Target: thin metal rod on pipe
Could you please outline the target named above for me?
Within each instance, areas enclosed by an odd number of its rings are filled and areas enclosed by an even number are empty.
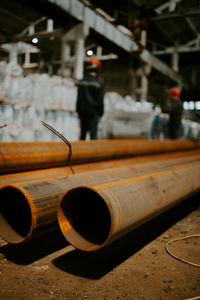
[[[54,226],[57,221],[57,207],[61,196],[68,190],[79,185],[84,185],[91,186],[120,180],[140,176],[154,171],[164,170],[172,168],[176,165],[183,165],[191,163],[191,159],[188,155],[188,162],[186,159],[178,158],[167,159],[149,163],[134,165],[129,165],[125,167],[115,168],[81,174],[65,176],[66,177],[55,178],[31,182],[23,182],[16,184],[11,184],[3,186],[0,190],[0,236],[10,243],[20,243],[40,232],[40,234],[47,225]],[[192,163],[199,163],[200,158],[198,154],[197,160],[192,160]]]
[[[61,139],[62,139],[69,149],[68,158],[67,162],[69,167],[74,175],[74,171],[71,165],[71,163],[72,149],[71,144],[64,136],[51,126],[45,122],[41,121],[41,122],[43,125],[44,126],[52,132],[58,137]]]
[[[137,156],[138,157],[120,159],[108,161],[88,163],[89,164],[78,164],[73,167],[76,174],[93,171],[107,169],[105,168],[110,168],[126,166],[132,164],[137,164],[141,163],[157,161],[165,159],[177,158],[179,160],[183,158],[190,161],[195,160],[200,156],[200,149],[195,150],[190,150],[177,152],[156,154],[153,155]],[[60,167],[56,168],[50,168],[38,170],[14,173],[4,175],[0,175],[0,186],[7,184],[23,182],[38,180],[43,180],[49,178],[54,178],[58,177],[67,176],[71,174],[71,170],[67,167]]]
[[[166,170],[162,170],[136,177],[130,177],[102,184],[100,182],[93,185],[85,185],[76,187],[67,192],[60,201],[58,209],[58,221],[62,232],[67,241],[77,248],[84,251],[94,251],[102,248],[146,222],[177,204],[187,197],[200,190],[200,162],[179,166],[175,166]]]
[[[194,149],[200,148],[200,141],[182,140],[103,140],[97,140],[93,141],[79,141],[71,143],[72,149],[72,156],[71,161],[72,165],[80,163],[84,163],[131,157],[140,155],[144,155],[156,153],[161,153],[175,151]],[[5,174],[13,172],[19,172],[23,171],[54,167],[63,166],[67,166],[67,155],[68,155],[65,144],[61,142],[0,142],[0,174]]]

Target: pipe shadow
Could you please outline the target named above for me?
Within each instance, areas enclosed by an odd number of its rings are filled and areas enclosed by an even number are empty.
[[[0,246],[0,251],[6,259],[20,265],[28,265],[40,259],[69,245],[70,244],[66,241],[58,227],[54,227],[45,232],[44,233],[34,237],[32,239],[20,244],[15,245],[11,244],[7,244],[1,247]]]
[[[162,234],[173,225],[185,217],[194,210],[196,210],[199,206],[199,199],[200,193],[198,193],[166,212],[129,233],[111,244],[102,249],[95,252],[83,252],[76,249],[61,256],[53,260],[52,263],[58,268],[63,271],[77,276],[95,280],[98,280],[117,266],[136,253],[146,245]]]

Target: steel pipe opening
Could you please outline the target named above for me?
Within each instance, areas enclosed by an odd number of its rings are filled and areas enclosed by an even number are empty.
[[[103,198],[99,195],[94,190],[84,187],[78,187],[66,193],[62,200],[58,209],[58,221],[64,235],[67,240],[78,249],[90,251],[97,248],[102,246],[108,238],[111,228],[111,214],[107,205]]]
[[[102,248],[148,221],[181,202],[195,192],[199,191],[200,187],[200,161],[190,163],[172,166],[169,168],[156,170],[156,171],[144,173],[136,177],[133,172],[126,176],[122,173],[125,168],[120,168],[122,176],[116,178],[116,170],[111,169],[110,180],[102,182],[101,173],[95,172],[100,175],[93,182],[93,186],[90,181],[88,185],[85,179],[85,186],[76,185],[63,195],[58,206],[58,220],[60,228],[67,241],[77,248],[84,251],[94,251]],[[73,177],[75,181],[77,177]]]
[[[22,242],[29,234],[31,230],[32,219],[31,210],[26,198],[21,191],[13,187],[3,187],[0,191],[0,236],[5,240],[9,242],[14,244]]]

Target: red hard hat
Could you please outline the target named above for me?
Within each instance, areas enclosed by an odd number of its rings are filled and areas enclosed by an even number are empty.
[[[172,88],[170,91],[170,95],[174,96],[177,95],[175,96],[180,96],[181,93],[179,89],[177,88]]]
[[[98,59],[94,58],[91,58],[87,63],[87,67],[88,71],[89,69],[93,70],[91,69],[98,69],[96,70],[100,71],[102,70],[101,66],[101,63]]]

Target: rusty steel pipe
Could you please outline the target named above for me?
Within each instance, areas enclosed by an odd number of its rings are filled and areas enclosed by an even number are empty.
[[[96,140],[94,141],[82,141],[72,142],[72,158],[71,160],[72,164],[83,163],[130,157],[149,154],[185,150],[200,148],[200,141],[182,140],[122,140]],[[63,142],[0,142],[0,174],[5,174],[13,172],[19,172],[23,171],[54,167],[63,166],[67,165],[67,160],[68,150]]]
[[[200,190],[200,162],[185,165],[172,167],[167,170],[162,170],[136,177],[129,177],[105,183],[98,182],[93,185],[84,185],[73,188],[64,195],[59,204],[58,209],[58,221],[62,232],[67,241],[77,248],[84,251],[94,251],[102,248],[148,221],[158,215],[177,204],[187,197]]]
[[[177,152],[156,154],[152,155],[139,156],[130,158],[126,158],[108,161],[88,163],[89,164],[80,164],[74,165],[73,170],[74,168],[75,174],[78,174],[98,170],[102,170],[108,168],[120,167],[125,166],[132,164],[138,164],[146,162],[156,161],[166,159],[177,158],[180,162],[180,158],[183,158],[183,160],[191,160],[189,161],[196,160],[200,155],[200,149],[190,150]],[[67,167],[59,167],[55,168],[50,168],[23,172],[0,175],[0,186],[7,184],[23,182],[30,181],[39,180],[43,180],[49,178],[53,178],[71,175],[72,174],[71,170]]]
[[[175,165],[183,165],[191,163],[191,157],[188,155],[188,160],[180,158],[172,158],[149,163],[135,165],[135,164],[124,167],[108,169],[63,177],[30,182],[23,182],[16,184],[11,184],[1,187],[0,192],[0,236],[10,243],[20,243],[30,238],[37,233],[42,233],[43,230],[46,230],[47,226],[54,226],[57,221],[57,208],[60,197],[68,190],[79,185],[83,185],[92,186],[101,183],[106,183],[139,176],[158,170],[169,169]],[[200,158],[199,154],[194,161],[192,158],[192,163],[199,163]]]

